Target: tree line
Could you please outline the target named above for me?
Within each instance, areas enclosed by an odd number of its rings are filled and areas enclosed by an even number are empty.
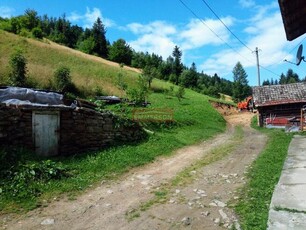
[[[293,69],[288,69],[287,73],[286,74],[282,73],[280,76],[279,80],[275,79],[274,81],[273,77],[271,80],[267,80],[263,81],[262,85],[271,85],[286,84],[302,82],[306,82],[306,77],[305,77],[302,79],[300,79],[299,75],[292,70]]]
[[[58,18],[52,17],[48,17],[47,15],[39,16],[35,10],[31,9],[27,9],[24,14],[16,17],[6,18],[0,18],[0,29],[27,37],[32,37],[39,39],[47,38],[55,42],[83,52],[101,57],[118,63],[122,65],[126,65],[142,69],[143,71],[143,76],[147,81],[149,88],[153,79],[156,78],[171,82],[186,88],[190,88],[198,92],[218,98],[220,95],[225,94],[233,97],[236,102],[242,100],[251,94],[251,88],[248,84],[247,75],[241,63],[239,61],[233,69],[233,82],[220,77],[216,73],[212,76],[208,75],[202,72],[198,73],[195,62],[188,67],[182,63],[182,52],[178,46],[175,46],[171,55],[165,60],[157,54],[152,53],[136,52],[132,48],[124,39],[120,38],[111,44],[106,37],[106,29],[101,19],[97,18],[92,27],[84,29],[77,25],[72,25],[65,15]],[[282,84],[284,82],[288,83],[298,79],[294,73],[289,77],[282,74],[278,83]],[[273,79],[273,82],[268,81],[264,81],[263,84],[277,83]]]

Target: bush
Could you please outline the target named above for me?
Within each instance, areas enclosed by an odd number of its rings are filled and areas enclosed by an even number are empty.
[[[141,105],[146,101],[149,91],[148,87],[146,83],[146,81],[143,76],[139,76],[139,78],[137,82],[137,88],[128,89],[127,94],[130,100],[131,101],[137,105]]]
[[[34,38],[41,39],[43,38],[43,34],[42,30],[38,27],[36,27],[32,29],[32,34]]]
[[[54,85],[56,90],[64,93],[68,92],[73,93],[75,93],[76,89],[75,85],[72,82],[70,74],[70,69],[66,67],[61,67],[55,71],[54,76]]]
[[[11,84],[15,86],[25,86],[26,84],[26,76],[27,70],[26,66],[27,62],[26,58],[24,57],[22,51],[19,50],[17,51],[11,55],[10,60],[10,65],[12,70],[9,76]]]
[[[31,33],[27,30],[28,29],[22,28],[19,33],[19,35],[23,37],[30,38],[31,37]]]
[[[83,41],[78,43],[77,45],[77,49],[83,52],[88,54],[92,54],[95,46],[95,41],[93,37],[91,37],[87,38],[87,39]]]
[[[177,89],[179,90],[175,93],[177,94],[175,94],[179,101],[182,101],[180,100],[184,97],[185,93],[185,88],[182,86],[181,86]]]
[[[1,164],[0,169],[0,194],[9,197],[15,197],[23,199],[27,199],[39,195],[42,189],[42,186],[44,186],[51,180],[60,179],[68,176],[67,170],[63,167],[61,163],[54,162],[50,160],[36,160],[31,158],[33,158],[32,154],[22,149],[12,148],[8,149],[0,149],[0,162],[6,162],[6,164]]]

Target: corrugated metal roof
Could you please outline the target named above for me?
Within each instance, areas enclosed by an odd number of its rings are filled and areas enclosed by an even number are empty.
[[[304,0],[278,0],[285,30],[286,34],[287,40],[291,41],[300,36],[306,33],[306,1]]]
[[[253,87],[252,90],[253,98],[255,105],[255,106],[260,107],[272,105],[286,104],[295,103],[301,103],[305,102],[306,104],[306,83],[302,82],[303,83],[297,83],[281,85],[259,86]]]

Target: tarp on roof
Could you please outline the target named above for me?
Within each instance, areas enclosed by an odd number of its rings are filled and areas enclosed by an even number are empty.
[[[0,89],[0,103],[4,103],[7,105],[22,105],[43,106],[64,106],[63,97],[63,95],[58,93],[52,92],[47,92],[34,90],[26,88],[16,87],[6,87],[8,88]]]
[[[297,83],[280,85],[258,86],[252,88],[252,93],[255,106],[258,107],[266,106],[283,104],[300,103],[305,103],[306,105],[306,83],[304,82],[300,82],[302,83]]]

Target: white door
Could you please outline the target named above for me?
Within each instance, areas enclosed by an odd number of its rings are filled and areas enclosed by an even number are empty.
[[[35,146],[36,151],[35,149],[36,154],[40,155],[41,156],[53,156],[58,154],[59,129],[59,112],[49,112],[33,111],[32,117],[33,131],[33,135]]]

